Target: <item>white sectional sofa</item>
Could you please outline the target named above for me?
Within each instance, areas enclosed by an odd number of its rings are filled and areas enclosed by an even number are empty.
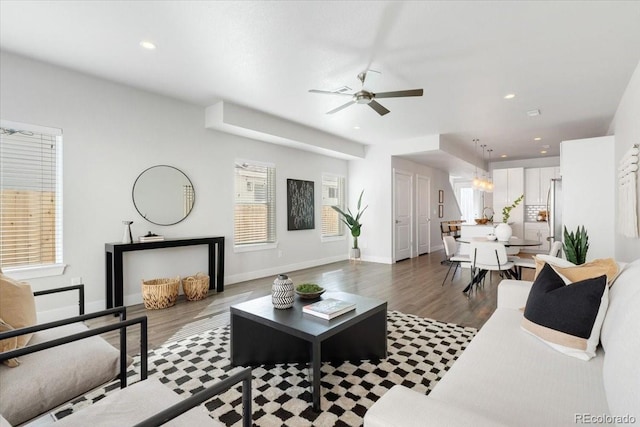
[[[460,357],[427,397],[402,386],[395,386],[370,408],[364,419],[364,427],[455,426],[557,426],[583,424],[640,424],[640,259],[624,266],[610,289],[608,307],[600,335],[601,343],[595,358],[585,361],[562,354],[521,329],[522,314],[532,282],[504,280],[499,284],[497,309]]]

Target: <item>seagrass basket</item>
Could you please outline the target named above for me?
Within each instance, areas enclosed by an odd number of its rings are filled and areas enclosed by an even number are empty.
[[[145,308],[150,309],[161,309],[173,306],[177,299],[179,291],[180,281],[180,277],[179,276],[172,278],[162,278],[142,281],[142,295]]]
[[[209,276],[203,273],[199,272],[196,275],[185,277],[182,282],[183,291],[187,300],[192,301],[202,300],[208,296],[209,284],[210,280]]]

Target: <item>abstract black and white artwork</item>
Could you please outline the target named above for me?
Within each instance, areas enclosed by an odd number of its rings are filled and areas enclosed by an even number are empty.
[[[302,230],[315,228],[314,195],[314,182],[294,179],[287,179],[287,222],[288,230]]]

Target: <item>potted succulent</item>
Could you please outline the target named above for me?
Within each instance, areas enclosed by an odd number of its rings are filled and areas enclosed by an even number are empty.
[[[502,210],[502,223],[498,224],[495,229],[495,233],[494,233],[499,241],[508,241],[512,234],[512,230],[508,223],[510,216],[511,210],[515,208],[519,204],[524,200],[524,194],[523,194],[516,199],[510,206],[505,206]]]
[[[564,230],[564,248],[567,261],[571,262],[577,265],[585,264],[586,260],[586,256],[589,246],[588,239],[588,235],[584,227],[585,226],[579,226],[574,234],[573,231],[569,233],[565,225]]]
[[[346,212],[342,211],[338,206],[332,206],[333,209],[343,216],[342,220],[349,229],[353,238],[353,243],[351,251],[351,258],[360,258],[360,250],[358,246],[358,237],[360,236],[362,224],[360,223],[360,219],[363,213],[366,209],[368,205],[361,209],[361,203],[364,190],[362,190],[357,203],[357,211],[355,217],[348,207]]]

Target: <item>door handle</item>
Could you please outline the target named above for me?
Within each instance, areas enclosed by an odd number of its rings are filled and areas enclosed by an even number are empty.
[[[400,223],[400,221],[396,219],[395,222],[396,224]]]

